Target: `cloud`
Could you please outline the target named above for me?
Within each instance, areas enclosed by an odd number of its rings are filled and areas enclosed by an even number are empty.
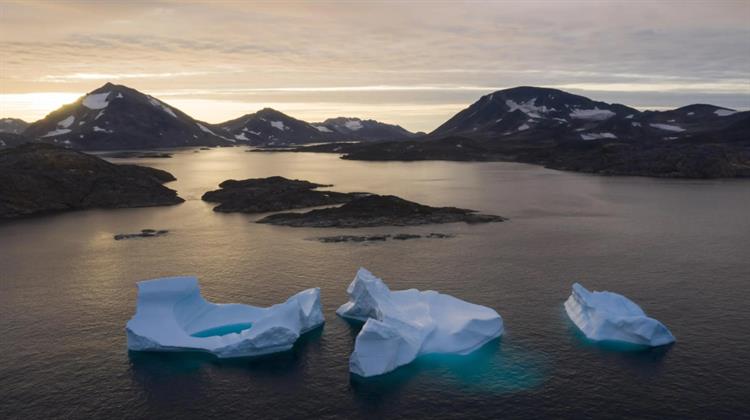
[[[442,104],[470,103],[484,92],[517,85],[542,85],[599,94],[634,105],[655,101],[654,93],[664,93],[664,98],[692,102],[710,97],[728,101],[718,105],[750,107],[750,26],[750,3],[741,1],[691,2],[676,6],[670,2],[629,3],[620,1],[498,2],[472,2],[457,4],[446,2],[258,2],[249,7],[245,2],[71,2],[36,1],[4,3],[0,19],[0,53],[4,58],[0,80],[4,93],[92,90],[106,80],[118,81],[149,92],[184,92],[183,98],[219,100],[246,100],[249,104],[285,100],[297,103],[351,103],[353,107],[369,100],[379,104]],[[417,122],[423,130],[440,124],[441,113]]]

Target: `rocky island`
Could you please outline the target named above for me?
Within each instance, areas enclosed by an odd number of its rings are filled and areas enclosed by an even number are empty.
[[[220,189],[207,192],[202,196],[203,201],[221,203],[213,209],[218,212],[229,212],[258,213],[278,211],[345,203],[349,201],[358,194],[355,194],[316,190],[321,187],[330,187],[330,185],[318,184],[302,180],[292,180],[279,176],[241,180],[226,180],[219,185]]]
[[[97,208],[121,208],[171,205],[183,202],[176,192],[161,184],[175,179],[170,173],[152,168],[133,165],[116,165],[94,156],[45,144],[30,143],[0,151],[0,219],[5,219],[51,212]]]
[[[390,195],[378,195],[373,194],[356,197],[342,206],[308,211],[303,213],[280,213],[267,216],[257,222],[263,223],[296,227],[333,227],[350,228],[384,226],[406,226],[460,222],[475,223],[502,222],[507,219],[500,216],[480,214],[473,210],[451,207],[432,207],[409,201]]]

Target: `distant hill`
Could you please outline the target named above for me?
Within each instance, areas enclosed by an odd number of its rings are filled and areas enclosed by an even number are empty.
[[[25,121],[21,119],[13,118],[0,118],[0,133],[22,134],[29,124]]]
[[[85,95],[72,104],[66,105],[52,112],[43,119],[28,126],[24,132],[25,136],[41,142],[82,150],[100,150],[162,148],[190,146],[217,146],[234,144],[236,140],[222,136],[209,124],[195,120],[190,116],[158,99],[122,85],[107,84]]]
[[[252,145],[267,146],[284,146],[323,142],[348,141],[371,141],[400,139],[414,137],[414,134],[396,125],[387,124],[372,120],[362,120],[358,118],[347,118],[343,117],[333,118],[317,123],[310,123],[296,119],[279,111],[269,108],[265,108],[259,111],[217,125],[224,130],[226,135],[238,141],[245,141]]]
[[[336,144],[315,146],[304,150],[342,153],[346,159],[369,160],[435,160],[513,161],[540,164],[553,168],[612,175],[636,175],[666,177],[712,178],[750,176],[750,111],[742,112],[706,104],[695,104],[668,111],[639,111],[624,105],[601,102],[555,89],[531,87],[519,87],[499,91],[486,95],[454,116],[424,138],[417,140],[368,144]]]
[[[363,120],[358,118],[344,117],[338,117],[336,118],[331,118],[319,123],[313,123],[312,125],[321,131],[329,133],[337,133],[349,140],[371,141],[394,140],[412,138],[417,135],[397,125],[388,124],[369,119]]]
[[[229,136],[237,141],[243,141],[253,145],[278,146],[311,143],[340,140],[344,140],[344,138],[335,133],[326,132],[315,127],[311,124],[301,120],[296,119],[281,112],[270,108],[265,108],[255,113],[246,115],[217,125]]]

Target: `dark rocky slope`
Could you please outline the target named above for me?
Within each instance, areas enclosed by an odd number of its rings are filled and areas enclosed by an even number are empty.
[[[9,148],[17,146],[26,143],[30,142],[29,138],[21,134],[17,134],[6,132],[0,132],[0,149]]]
[[[0,151],[0,219],[18,217],[51,212],[96,208],[120,208],[171,205],[183,202],[176,192],[161,184],[175,179],[167,172],[152,168],[133,165],[116,165],[93,156],[44,144],[26,144],[17,147]]]

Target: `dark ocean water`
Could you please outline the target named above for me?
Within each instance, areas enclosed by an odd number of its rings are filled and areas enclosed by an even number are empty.
[[[313,418],[318,417],[425,418],[735,418],[748,417],[750,365],[750,181],[690,181],[588,176],[511,163],[377,163],[342,161],[331,155],[246,153],[239,149],[178,152],[173,159],[134,160],[171,171],[179,180],[169,185],[189,201],[174,207],[76,212],[0,224],[0,418]],[[321,287],[326,326],[304,336],[291,352],[260,359],[221,361],[199,354],[128,354],[124,326],[135,310],[136,281],[163,276],[198,275],[205,296],[212,301],[270,305],[308,287]],[[504,318],[507,333],[469,356],[426,356],[386,376],[365,380],[348,374],[348,359],[359,327],[336,317],[333,310],[346,301],[345,288],[361,265],[383,278],[392,289],[433,289],[496,309]],[[486,225],[453,224],[410,228],[382,228],[338,230],[279,227],[251,223],[259,216],[215,213],[199,197],[225,179],[278,175],[334,184],[336,190],[387,193],[428,204],[461,206],[510,217],[510,222]],[[593,289],[623,293],[669,327],[679,341],[671,347],[640,351],[623,351],[589,343],[574,329],[562,306],[575,280]],[[342,234],[451,232],[456,238],[362,243],[320,243],[307,238]],[[135,232],[143,228],[170,229],[164,237],[113,241],[113,234]]]

